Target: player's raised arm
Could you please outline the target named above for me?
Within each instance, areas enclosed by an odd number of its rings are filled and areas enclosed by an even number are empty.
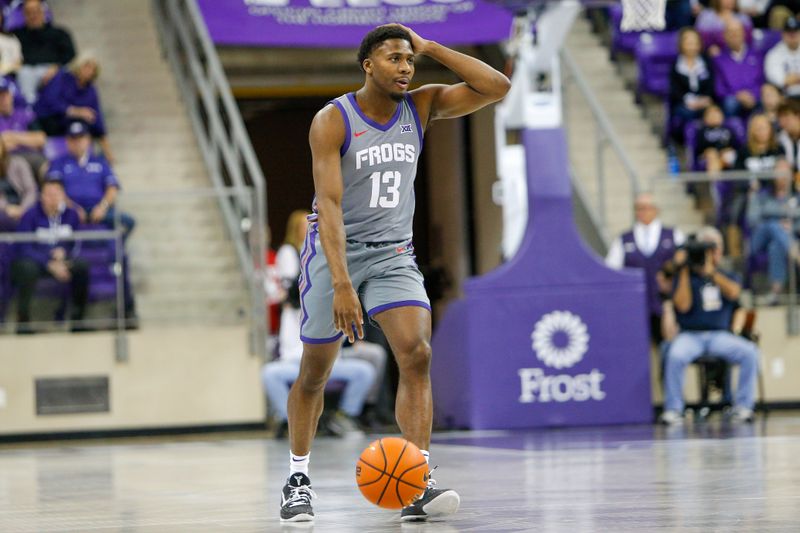
[[[345,251],[345,234],[342,211],[343,182],[342,178],[340,149],[344,141],[345,131],[344,121],[338,110],[329,105],[317,113],[310,128],[309,139],[312,155],[312,167],[318,213],[319,235],[331,275],[332,285],[334,289],[333,312],[335,329],[342,330],[352,343],[354,340],[353,325],[355,325],[359,338],[363,338],[363,320],[360,302],[354,289],[348,272]]]
[[[459,117],[473,112],[504,97],[508,92],[511,86],[509,79],[503,74],[485,63],[475,58],[453,50],[433,41],[423,39],[411,29],[404,27],[410,34],[412,39],[412,47],[415,54],[424,55],[432,58],[452,71],[463,81],[453,85],[432,84],[421,87],[411,92],[420,112],[423,125],[438,119]]]

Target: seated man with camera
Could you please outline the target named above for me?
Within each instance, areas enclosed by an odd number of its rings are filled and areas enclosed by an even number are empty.
[[[674,280],[673,303],[680,332],[672,341],[666,350],[664,363],[665,403],[661,421],[666,424],[680,423],[683,416],[683,390],[685,369],[693,361],[705,354],[713,355],[739,367],[739,375],[731,419],[735,421],[752,421],[754,396],[758,365],[758,350],[755,344],[731,330],[733,314],[738,305],[741,287],[733,275],[717,269],[722,257],[723,240],[720,232],[712,227],[704,227],[682,247],[677,250],[674,259]]]

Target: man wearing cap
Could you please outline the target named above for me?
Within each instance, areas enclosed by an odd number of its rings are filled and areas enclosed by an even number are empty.
[[[28,107],[15,107],[15,86],[9,79],[0,77],[0,138],[9,152],[24,157],[37,175],[46,159],[41,152],[46,142],[46,135],[40,131],[30,131],[31,125],[36,118],[34,114]]]
[[[796,18],[792,17],[785,22],[782,35],[782,41],[775,45],[767,54],[765,60],[765,73],[767,81],[782,89],[785,95],[792,97],[800,97],[800,23]]]
[[[92,140],[88,126],[84,122],[76,121],[69,124],[66,139],[68,153],[52,161],[49,168],[49,175],[63,180],[65,190],[71,207],[75,208],[83,222],[103,225],[112,228],[115,220],[114,205],[120,186],[118,180],[106,159],[101,155],[95,155],[92,150]],[[135,317],[132,291],[130,287],[127,265],[123,270],[125,293],[126,316],[131,319]],[[116,215],[123,230],[123,238],[127,238],[136,223],[132,216],[121,212]]]
[[[39,279],[49,277],[71,285],[73,331],[82,330],[82,326],[75,322],[83,319],[88,297],[89,267],[85,260],[80,259],[77,255],[79,248],[76,242],[62,239],[71,235],[80,225],[78,214],[75,210],[67,206],[63,183],[57,180],[47,180],[43,183],[39,201],[24,214],[17,228],[17,232],[36,233],[38,241],[17,243],[15,257],[11,269],[12,282],[18,287],[17,320],[17,333],[34,333],[29,324],[31,303],[34,290]]]
[[[50,163],[49,173],[60,177],[64,181],[65,190],[69,200],[78,212],[84,222],[113,226],[113,206],[120,186],[117,178],[104,156],[92,154],[92,141],[89,129],[85,122],[75,121],[68,126],[66,141],[68,153]],[[134,220],[129,215],[119,214],[127,236],[134,226]]]

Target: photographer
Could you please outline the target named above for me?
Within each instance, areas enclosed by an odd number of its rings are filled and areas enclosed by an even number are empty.
[[[758,351],[755,344],[739,336],[738,325],[732,325],[733,316],[742,289],[732,274],[719,270],[718,266],[722,258],[723,245],[721,233],[713,227],[703,227],[695,239],[689,239],[686,245],[677,251],[674,258],[675,275],[674,280],[673,303],[680,332],[666,349],[664,374],[665,386],[665,409],[661,419],[663,423],[672,424],[682,421],[684,373],[686,366],[704,354],[711,354],[739,367],[739,377],[732,415],[733,421],[751,421],[753,415],[754,393],[758,364]]]

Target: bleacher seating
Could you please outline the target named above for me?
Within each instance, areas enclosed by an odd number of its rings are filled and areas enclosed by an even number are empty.
[[[636,66],[635,93],[637,103],[652,107],[652,100],[661,101],[664,113],[646,114],[657,117],[663,116],[664,146],[678,146],[678,152],[683,154],[682,170],[700,172],[706,171],[704,164],[695,157],[697,132],[703,123],[699,120],[686,122],[672,115],[669,102],[670,84],[670,73],[678,54],[678,31],[621,32],[622,8],[619,4],[607,8],[609,27],[611,58],[623,59],[619,54],[624,54],[632,58]],[[782,31],[765,28],[746,28],[746,40],[749,47],[761,56],[765,56],[782,38]],[[753,279],[755,275],[766,270],[767,259],[765,254],[752,254],[746,253],[741,266],[746,287],[752,289],[755,284]],[[728,223],[723,215],[727,203],[733,196],[734,183],[722,181],[713,185],[716,201],[716,221]],[[747,118],[727,117],[724,124],[734,131],[738,146],[744,146],[747,141]],[[722,36],[717,32],[712,38],[700,32],[706,47],[712,39],[716,45]],[[742,235],[747,239],[751,230],[740,220]],[[652,97],[645,102],[644,96]]]
[[[647,32],[625,32],[621,31],[622,11],[621,5],[616,4],[609,7],[610,28],[611,32],[611,56],[614,60],[619,53],[633,55],[640,36]]]
[[[677,32],[653,32],[651,33],[643,33],[639,36],[634,50],[634,54],[639,73],[637,89],[637,100],[640,100],[642,94],[650,94],[665,100],[669,97],[670,83],[670,71],[677,55]]]
[[[90,267],[89,302],[117,299],[117,278],[115,274],[116,251],[114,242],[104,241],[84,241],[81,245],[79,257],[87,261]],[[6,315],[15,292],[10,275],[10,266],[14,258],[14,245],[0,242],[0,325],[9,318]],[[56,316],[56,320],[63,320],[69,293],[68,284],[59,283],[53,279],[44,279],[37,283],[36,297],[55,299],[61,303]],[[0,0],[5,30],[10,31],[24,26],[23,0]],[[62,137],[48,137],[42,152],[49,162],[67,154],[66,138]],[[15,87],[15,107],[29,105]],[[85,224],[80,230],[108,229],[104,226]],[[50,23],[53,19],[53,14],[49,7],[44,3],[46,19]],[[13,82],[13,75],[9,77]],[[122,262],[127,265],[127,261]]]

